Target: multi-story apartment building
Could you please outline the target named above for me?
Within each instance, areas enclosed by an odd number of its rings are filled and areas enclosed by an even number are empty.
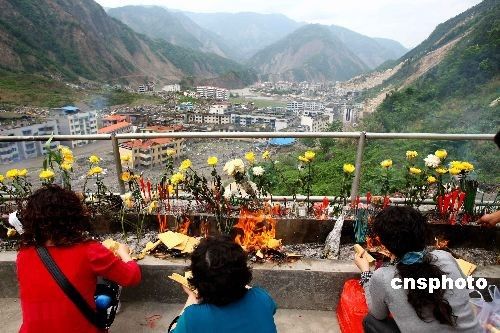
[[[172,85],[167,85],[162,88],[162,91],[169,92],[180,92],[181,88],[179,84],[170,84]]]
[[[138,167],[149,168],[165,165],[168,156],[167,154],[167,150],[172,149],[175,151],[174,158],[177,159],[181,157],[185,154],[185,139],[179,138],[156,138],[152,139],[144,139],[132,140],[121,143],[119,148],[121,156],[130,156],[130,161],[124,161],[123,164],[134,168],[140,168]],[[183,129],[183,125],[178,125],[174,126],[151,126],[138,130],[142,133],[161,133],[179,131]]]
[[[97,134],[97,111],[81,111],[77,107],[69,106],[60,108],[52,109],[51,114],[52,118],[56,120],[59,134],[66,135],[80,135]],[[75,147],[87,144],[94,140],[75,140],[73,141],[61,141],[61,144],[74,148]]]
[[[316,116],[302,116],[301,119],[301,125],[307,127],[309,131],[314,132],[322,132],[328,129],[328,125],[330,124],[330,116],[326,115],[318,115]]]
[[[25,159],[37,157],[43,155],[45,152],[45,142],[36,141],[32,142],[0,142],[0,164],[7,164]],[[54,120],[49,120],[42,123],[22,125],[15,127],[3,127],[0,131],[0,135],[5,136],[22,136],[55,135],[59,134],[56,121]],[[59,141],[51,141],[50,146],[53,149],[59,145]]]
[[[264,125],[270,127],[274,131],[280,131],[288,127],[288,120],[284,117],[267,115],[253,114],[249,114],[231,113],[231,123],[237,125],[244,127],[251,126],[255,126]]]
[[[215,104],[210,106],[209,113],[212,114],[217,114],[222,115],[229,111],[229,104],[225,103],[224,104],[220,103],[222,104]]]
[[[223,114],[197,113],[189,112],[185,114],[185,122],[187,123],[204,124],[230,124],[231,122],[231,115],[227,114]]]
[[[229,90],[221,88],[208,86],[199,86],[197,87],[196,88],[196,92],[200,98],[210,99],[223,100],[228,100],[229,98]]]

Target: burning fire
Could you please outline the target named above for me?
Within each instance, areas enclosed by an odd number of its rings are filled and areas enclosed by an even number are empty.
[[[239,217],[238,222],[233,228],[240,229],[242,233],[238,233],[235,238],[235,242],[239,244],[247,251],[251,252],[263,249],[278,249],[281,245],[281,240],[275,239],[276,221],[270,215],[266,214],[262,211],[251,212],[247,210],[242,210]]]
[[[191,221],[186,217],[183,218],[183,223],[178,227],[177,232],[186,235],[188,235],[189,228],[191,224]]]
[[[438,249],[444,249],[448,248],[448,246],[449,240],[447,240],[443,238],[435,237],[435,242],[436,240],[435,247]]]
[[[383,246],[378,236],[374,237],[368,236],[366,240],[367,248],[368,252],[377,252],[387,257],[391,257],[391,253]]]

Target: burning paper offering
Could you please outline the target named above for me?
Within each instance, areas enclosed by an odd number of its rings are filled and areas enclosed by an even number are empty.
[[[473,264],[462,259],[456,259],[458,265],[462,271],[465,276],[469,276],[474,272],[477,267],[477,266]]]
[[[115,252],[118,250],[119,244],[119,243],[110,238],[105,240],[102,243],[102,245],[108,249],[113,252]]]
[[[193,290],[193,288],[189,283],[188,279],[193,277],[191,271],[188,271],[183,274],[185,275],[181,275],[177,273],[173,273],[167,277],[174,281],[179,283],[184,286],[192,290]]]
[[[195,247],[199,244],[199,240],[193,237],[187,236],[187,235],[170,231],[159,234],[158,237],[159,239],[167,248],[179,250],[183,253],[192,253]]]

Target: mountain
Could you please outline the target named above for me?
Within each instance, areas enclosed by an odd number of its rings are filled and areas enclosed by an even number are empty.
[[[147,80],[156,80],[164,82],[177,82],[189,75],[197,79],[212,79],[230,72],[242,73],[241,77],[252,80],[252,73],[235,62],[219,56],[180,47],[164,41],[151,39],[135,32],[124,24],[108,16],[100,5],[91,0],[42,0],[36,1],[0,0],[0,69],[23,73],[41,73],[45,75],[73,80],[81,79],[114,82],[118,81],[135,82],[143,82]],[[250,82],[241,82],[241,86]]]
[[[154,6],[126,6],[106,10],[108,14],[124,23],[135,31],[154,39],[163,39],[175,45],[203,52],[213,53],[223,57],[229,58],[232,53],[231,49],[221,41],[223,40],[212,32],[202,28],[181,12],[171,12],[162,7]]]
[[[302,27],[275,43],[258,52],[248,61],[248,65],[257,70],[267,78],[301,81],[305,80],[312,81],[341,80],[346,80],[369,69],[365,63],[345,46],[326,26],[311,24]]]
[[[331,25],[329,27],[334,36],[344,43],[347,48],[358,57],[371,69],[373,69],[388,60],[397,59],[407,52],[407,49],[405,48],[399,43],[393,40],[381,38],[371,38],[348,29],[339,26]]]
[[[375,111],[365,117],[364,126],[369,131],[392,132],[478,133],[496,133],[500,127],[500,101],[498,93],[500,89],[500,0],[486,0],[438,26],[426,40],[398,60],[389,77],[381,84],[373,87],[369,94],[368,104],[378,100]],[[470,141],[432,143],[434,148],[440,145],[476,165],[482,181],[499,184],[500,180],[498,169],[500,158],[497,147],[490,142]]]
[[[281,14],[262,14],[246,12],[238,13],[201,13],[185,12],[184,14],[190,18],[200,26],[207,30],[212,31],[222,38],[223,41],[233,49],[237,56],[236,60],[246,60],[259,50],[281,39],[303,25]]]

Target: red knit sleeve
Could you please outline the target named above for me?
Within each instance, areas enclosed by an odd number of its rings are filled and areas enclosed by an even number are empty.
[[[141,277],[141,272],[137,263],[133,260],[126,263],[116,256],[99,242],[92,242],[89,243],[87,252],[91,268],[96,274],[117,283],[122,286],[131,286],[139,284]]]

